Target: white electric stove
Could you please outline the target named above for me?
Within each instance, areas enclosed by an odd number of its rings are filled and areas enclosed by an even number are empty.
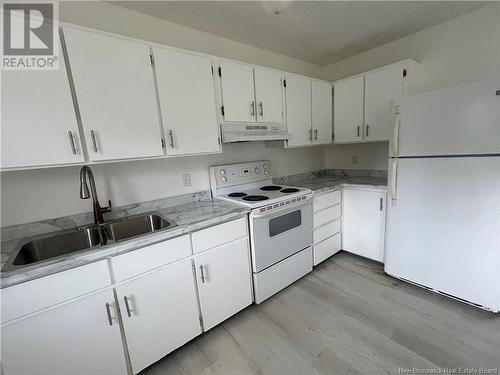
[[[210,177],[212,194],[214,198],[225,200],[251,208],[249,218],[255,303],[260,303],[306,274],[312,270],[313,258],[311,245],[312,241],[312,206],[311,199],[312,193],[310,189],[273,184],[271,176],[271,165],[268,160],[248,163],[225,165],[210,167]]]

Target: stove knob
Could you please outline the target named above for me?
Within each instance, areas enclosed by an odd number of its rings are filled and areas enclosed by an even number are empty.
[[[222,176],[221,179],[222,182],[227,182],[227,178],[224,176]]]
[[[257,166],[255,169],[255,173],[258,174],[260,173],[260,170]]]
[[[224,176],[226,172],[225,169],[221,169],[220,168],[219,173],[222,177],[223,174]]]

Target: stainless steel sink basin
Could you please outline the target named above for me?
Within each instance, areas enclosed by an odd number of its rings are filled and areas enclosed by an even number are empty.
[[[54,258],[70,254],[76,252],[90,249],[94,247],[120,241],[169,228],[176,227],[175,223],[169,221],[154,213],[147,213],[126,217],[121,219],[108,222],[101,225],[91,225],[47,234],[31,238],[20,242],[12,255],[2,269],[3,272],[10,271]]]
[[[34,238],[30,240],[21,242],[18,246],[18,250],[11,262],[7,263],[3,270],[5,271],[28,265],[64,255],[98,246],[102,244],[99,228],[95,227],[87,227],[89,228],[74,229],[50,234]]]
[[[109,223],[104,225],[105,232],[108,238],[113,241],[118,241],[134,237],[168,228],[175,226],[175,224],[155,214],[143,214],[125,218],[119,221]]]

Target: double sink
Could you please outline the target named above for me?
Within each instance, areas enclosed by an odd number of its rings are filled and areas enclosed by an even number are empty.
[[[145,213],[114,220],[98,225],[89,225],[42,235],[25,240],[20,242],[6,264],[1,271],[6,272],[29,266],[35,263],[41,262],[73,253],[125,240],[142,235],[174,227],[177,225],[163,218],[156,213]]]

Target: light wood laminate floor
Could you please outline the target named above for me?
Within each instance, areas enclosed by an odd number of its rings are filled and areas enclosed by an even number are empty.
[[[187,374],[330,374],[368,374],[399,373],[399,368],[473,367],[500,368],[500,316],[480,310],[397,280],[384,274],[382,265],[342,252],[324,262],[311,273],[260,305],[253,305],[172,353],[143,371],[140,375]]]

